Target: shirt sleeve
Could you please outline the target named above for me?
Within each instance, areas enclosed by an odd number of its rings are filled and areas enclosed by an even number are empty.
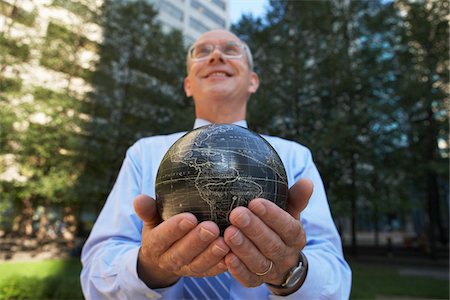
[[[351,287],[351,270],[344,258],[342,249],[341,240],[333,220],[331,214],[322,180],[312,158],[310,151],[299,144],[293,143],[293,154],[290,155],[290,160],[286,164],[286,169],[291,173],[294,180],[291,185],[302,178],[311,179],[314,185],[314,190],[307,207],[300,215],[306,233],[307,243],[303,251],[308,260],[308,272],[304,283],[298,291],[288,296],[281,297],[273,295],[270,296],[271,299],[349,299]]]
[[[139,278],[137,272],[137,259],[141,241],[142,222],[134,212],[133,203],[134,199],[142,190],[142,171],[134,158],[133,153],[139,151],[139,145],[135,145],[128,150],[115,184],[99,216],[83,249],[81,258],[83,267],[80,277],[83,293],[86,299],[141,299],[176,298],[180,288],[178,283],[169,288],[153,290],[148,288]]]

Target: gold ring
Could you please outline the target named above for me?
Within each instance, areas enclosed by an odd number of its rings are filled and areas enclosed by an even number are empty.
[[[255,271],[255,274],[259,276],[263,276],[267,274],[272,270],[273,266],[273,262],[271,261],[270,260],[270,264],[268,268],[265,272],[260,273],[256,273]]]

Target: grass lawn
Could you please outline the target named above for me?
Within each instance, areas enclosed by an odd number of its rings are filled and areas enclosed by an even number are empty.
[[[83,299],[79,279],[81,265],[78,260],[48,260],[32,262],[10,262],[0,263],[0,299],[4,300],[21,299]]]
[[[79,278],[81,266],[78,260],[47,260],[36,262],[12,262],[0,263],[0,299],[83,299],[80,287]],[[376,299],[395,298],[412,299],[416,298],[437,299],[449,299],[449,282],[445,280],[440,280],[424,277],[399,275],[396,267],[367,265],[352,263],[353,275],[353,287],[350,299]]]
[[[353,274],[353,286],[350,299],[440,299],[449,299],[449,281],[436,279],[427,277],[400,275],[399,272],[400,267],[390,266],[383,266],[367,265],[351,263]]]

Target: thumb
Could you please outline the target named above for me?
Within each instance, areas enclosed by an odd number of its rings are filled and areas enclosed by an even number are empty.
[[[289,189],[287,210],[294,218],[299,219],[300,214],[306,207],[313,192],[313,184],[311,180],[307,179],[300,179]]]
[[[145,227],[150,227],[150,229],[155,228],[160,222],[161,224],[161,219],[157,211],[156,202],[154,199],[146,195],[138,195],[134,200],[134,207],[135,211],[138,216],[143,222]]]

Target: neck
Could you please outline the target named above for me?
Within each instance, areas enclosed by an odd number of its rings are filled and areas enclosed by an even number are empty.
[[[211,105],[205,108],[204,106],[195,106],[196,117],[206,120],[212,123],[233,123],[238,121],[245,120],[246,116],[246,106],[238,107],[232,107],[231,109],[229,105],[218,106],[220,107]]]
[[[226,116],[222,115],[218,116],[212,116],[210,115],[206,116],[202,116],[201,114],[196,114],[197,118],[203,119],[212,123],[220,124],[219,123],[225,124],[229,124],[237,122],[243,120],[245,120],[245,114],[240,117],[238,116]]]

